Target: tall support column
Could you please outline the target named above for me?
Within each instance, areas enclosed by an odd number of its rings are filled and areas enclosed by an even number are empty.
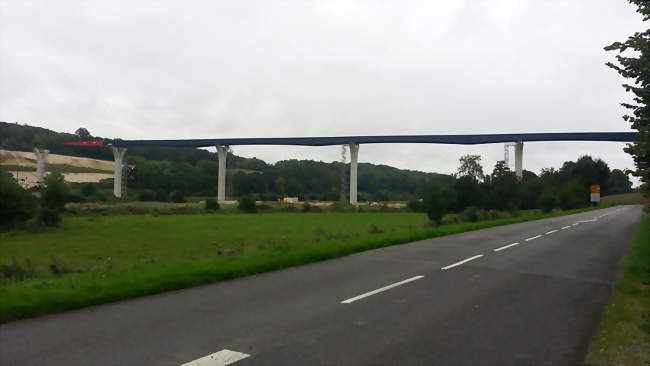
[[[114,157],[114,197],[121,198],[123,194],[123,166],[124,158],[127,152],[127,148],[121,147],[116,147],[112,146],[111,149],[113,153]]]
[[[515,145],[515,170],[516,176],[520,179],[524,178],[523,177],[523,142],[517,142]]]
[[[350,190],[349,188],[350,196],[350,204],[357,204],[357,177],[358,161],[358,157],[359,145],[354,143],[349,143],[350,157]]]
[[[226,164],[228,149],[228,147],[223,145],[217,145],[218,165],[218,184],[217,201],[224,201],[226,198]]]
[[[47,162],[47,158],[50,150],[42,150],[34,147],[34,152],[36,157],[37,163],[37,183],[41,186],[44,182],[45,174]]]

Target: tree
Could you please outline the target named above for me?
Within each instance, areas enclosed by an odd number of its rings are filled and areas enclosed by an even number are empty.
[[[78,128],[75,132],[76,135],[83,140],[87,140],[92,138],[92,136],[89,131],[85,128],[81,127],[82,128]]]
[[[63,176],[59,173],[50,173],[45,179],[45,189],[42,191],[41,196],[42,203],[45,208],[56,210],[62,210],[68,198],[69,193],[69,189],[64,180]]]
[[[0,226],[9,226],[15,223],[25,221],[32,217],[35,213],[36,204],[35,199],[29,192],[24,189],[15,181],[11,175],[0,171]]]
[[[253,213],[257,212],[257,208],[255,200],[250,196],[244,196],[239,200],[238,205],[238,209],[245,212]]]
[[[624,42],[615,42],[604,49],[608,51],[618,51],[616,57],[618,64],[609,62],[605,65],[615,70],[624,78],[633,80],[634,82],[622,84],[626,91],[634,93],[633,103],[620,103],[625,108],[632,113],[622,116],[624,120],[630,123],[632,128],[638,130],[638,137],[636,141],[626,147],[625,151],[633,157],[637,169],[632,173],[642,180],[642,188],[647,198],[650,194],[650,70],[650,29],[641,32],[637,32]],[[643,16],[643,21],[650,21],[650,0],[627,0],[638,7],[637,12]],[[625,56],[625,52],[629,50],[633,51],[632,56]]]
[[[467,176],[479,181],[484,179],[483,169],[480,163],[481,157],[478,155],[464,155],[459,159],[460,165],[457,172],[457,176],[460,177]]]
[[[424,208],[430,220],[437,225],[440,224],[445,213],[449,212],[454,205],[454,194],[452,190],[446,187],[442,188],[436,184],[431,184],[429,187],[424,199]]]

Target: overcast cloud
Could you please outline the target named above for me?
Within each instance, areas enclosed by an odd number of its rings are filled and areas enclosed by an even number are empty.
[[[83,125],[96,135],[126,139],[487,133],[611,131],[628,131],[619,103],[630,98],[619,85],[624,81],[604,64],[615,56],[602,50],[604,46],[645,28],[633,7],[623,0],[574,0],[336,1],[54,1],[0,0],[0,119],[70,132]],[[491,171],[495,162],[503,158],[503,146],[405,145],[362,145],[359,160],[418,170],[452,173],[461,154],[481,153],[486,170]],[[534,171],[586,154],[605,159],[612,168],[633,168],[632,159],[622,151],[623,143],[526,143],[523,168]],[[270,162],[294,157],[328,161],[340,159],[340,147],[263,147],[233,147],[237,155],[258,157]]]

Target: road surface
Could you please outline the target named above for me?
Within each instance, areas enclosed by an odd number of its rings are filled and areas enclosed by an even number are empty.
[[[291,365],[338,364],[477,365],[580,365],[619,270],[623,254],[642,213],[641,206],[622,206],[573,215],[486,229],[369,251],[337,259],[204,286],[0,325],[0,365]]]

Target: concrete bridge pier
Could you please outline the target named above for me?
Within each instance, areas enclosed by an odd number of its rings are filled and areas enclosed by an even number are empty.
[[[515,154],[515,173],[518,178],[521,179],[523,178],[523,142],[516,142],[512,143],[504,143],[504,160],[507,166],[509,166],[509,148],[514,146]]]
[[[516,142],[515,145],[515,173],[518,178],[521,179],[523,178],[523,142]]]
[[[351,160],[350,161],[350,187],[349,191],[350,197],[350,204],[357,204],[357,178],[358,162],[358,158],[359,144],[353,143],[349,143],[350,156]]]
[[[228,151],[228,146],[222,145],[217,145],[218,165],[218,184],[217,201],[225,201],[226,197],[226,163]]]
[[[41,186],[44,182],[45,174],[47,162],[47,158],[50,150],[42,150],[35,147],[33,150],[35,154],[37,162],[37,183]]]
[[[124,158],[128,149],[124,147],[116,147],[112,146],[111,149],[113,153],[115,161],[114,162],[114,197],[121,198],[123,194],[123,176]]]

